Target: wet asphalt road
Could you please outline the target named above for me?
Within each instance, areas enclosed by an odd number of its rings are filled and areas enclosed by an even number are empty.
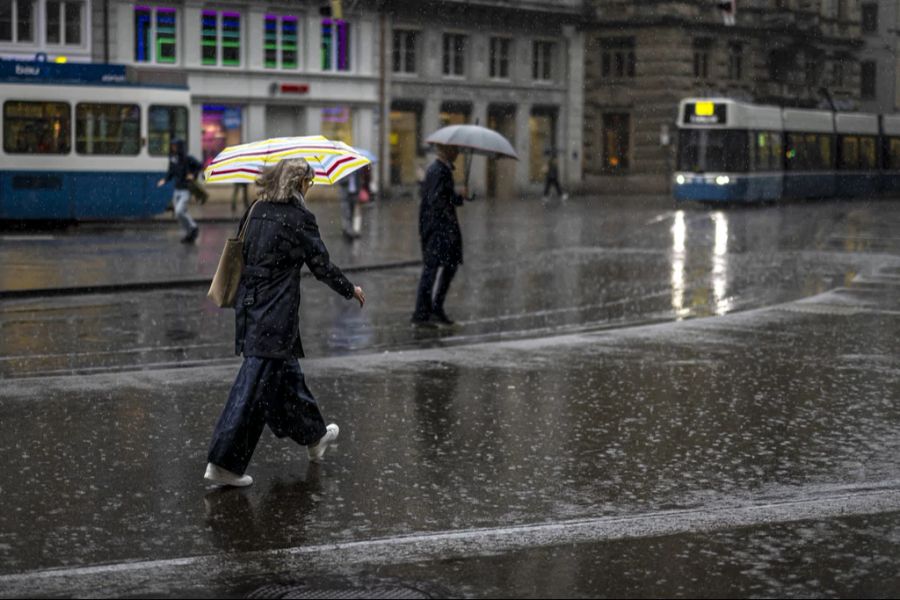
[[[900,300],[900,204],[887,202],[806,204],[718,211],[580,201],[547,212],[526,202],[470,204],[462,212],[467,258],[447,304],[460,328],[422,335],[407,326],[418,269],[404,268],[354,275],[370,300],[362,313],[309,278],[304,284],[304,369],[327,417],[342,424],[341,441],[321,467],[309,466],[298,448],[265,433],[249,470],[257,482],[248,490],[215,491],[200,480],[210,431],[239,364],[230,354],[231,316],[206,304],[200,288],[0,302],[0,396],[3,512],[0,516],[0,595],[273,595],[337,589],[415,591],[421,596],[538,597],[571,596],[896,596],[900,591],[897,564],[900,553]],[[27,261],[44,271],[36,287],[127,279],[137,272],[124,261],[102,259],[126,238],[129,256],[159,255],[139,276],[173,280],[185,270],[208,274],[229,226],[209,224],[196,250],[176,245],[177,234],[161,226],[80,228],[39,239],[10,236],[2,241],[4,283]],[[369,210],[366,237],[344,246],[325,207],[319,220],[337,264],[368,264],[415,258],[414,207],[400,203]],[[73,251],[86,236],[92,240],[80,256]]]

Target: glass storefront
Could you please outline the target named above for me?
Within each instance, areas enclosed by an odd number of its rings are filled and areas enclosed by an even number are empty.
[[[421,110],[415,110],[415,106],[408,109],[399,109],[390,111],[390,184],[415,184],[418,179],[417,168],[424,168],[424,156],[420,155],[421,135],[420,131],[421,123]]]
[[[541,182],[546,178],[544,169],[551,155],[556,153],[555,138],[556,117],[554,112],[535,109],[529,117],[529,179],[533,182]]]
[[[321,134],[329,139],[341,141],[349,145],[353,145],[353,110],[348,106],[332,106],[328,107],[323,107],[321,113]]]
[[[231,105],[213,105],[203,105],[202,112],[202,160],[205,167],[224,147],[241,144],[242,114],[242,107]]]

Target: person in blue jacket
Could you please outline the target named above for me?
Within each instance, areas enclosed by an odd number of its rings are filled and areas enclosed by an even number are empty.
[[[161,187],[171,180],[174,182],[174,192],[172,201],[175,215],[182,227],[185,234],[180,242],[190,244],[195,242],[199,233],[199,228],[194,220],[186,210],[191,197],[190,183],[197,177],[202,167],[201,163],[194,157],[186,153],[184,141],[180,139],[174,139],[170,145],[169,161],[168,170],[165,176],[157,182],[157,187]]]
[[[436,145],[437,158],[429,167],[421,186],[422,191],[419,218],[419,232],[424,266],[418,287],[416,305],[411,321],[414,326],[429,327],[455,324],[444,311],[444,303],[452,280],[459,266],[463,261],[462,237],[456,211],[456,206],[461,206],[468,195],[468,190],[464,186],[462,194],[457,194],[454,187],[453,164],[460,152],[456,146]]]
[[[215,428],[209,450],[205,479],[221,485],[249,486],[253,480],[245,471],[265,425],[278,437],[288,437],[307,448],[310,462],[322,460],[326,447],[338,438],[339,428],[335,423],[326,425],[315,399],[307,386],[298,359],[304,357],[299,328],[299,317],[301,269],[305,264],[316,277],[346,299],[357,299],[361,309],[365,301],[363,289],[353,285],[331,261],[320,235],[315,216],[306,206],[305,198],[313,182],[314,170],[303,158],[283,160],[263,173],[257,182],[261,189],[257,201],[244,215],[241,224],[247,220],[243,250],[244,265],[235,301],[235,352],[245,358]]]

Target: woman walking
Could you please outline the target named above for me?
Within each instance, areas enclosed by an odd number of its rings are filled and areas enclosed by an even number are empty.
[[[288,437],[308,448],[309,461],[320,462],[328,445],[338,437],[339,427],[335,424],[326,425],[314,397],[306,385],[298,360],[304,355],[299,332],[300,270],[305,263],[315,276],[345,298],[358,300],[361,309],[366,299],[361,288],[352,284],[330,260],[326,247],[320,237],[315,217],[305,204],[305,198],[313,183],[314,171],[304,159],[288,159],[265,172],[256,182],[260,187],[259,199],[244,216],[241,225],[247,220],[243,253],[244,267],[235,303],[236,328],[235,351],[245,358],[215,429],[209,451],[205,479],[222,485],[249,486],[253,479],[244,473],[265,424],[279,437]]]

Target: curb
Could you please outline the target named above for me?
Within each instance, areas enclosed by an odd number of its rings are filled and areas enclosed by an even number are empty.
[[[127,292],[139,292],[172,289],[188,289],[198,287],[209,287],[212,278],[198,278],[150,282],[142,282],[115,284],[101,284],[97,285],[15,290],[0,290],[0,301],[6,300],[101,294]],[[385,263],[370,265],[353,266],[341,269],[345,273],[369,272],[404,268],[422,265],[422,260],[410,260],[390,263]],[[303,271],[301,277],[308,277],[313,275],[308,271]]]

